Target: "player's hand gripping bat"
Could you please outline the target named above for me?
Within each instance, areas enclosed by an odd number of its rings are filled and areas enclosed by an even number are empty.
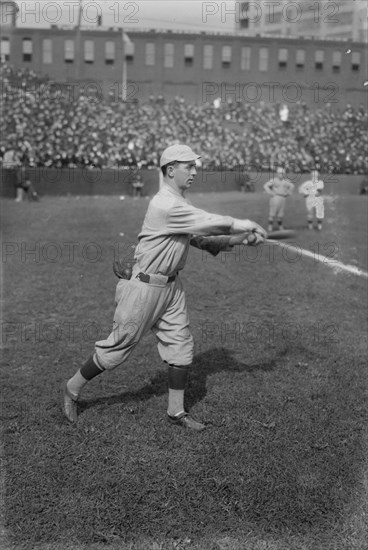
[[[268,233],[265,242],[277,240],[284,240],[288,239],[293,238],[296,236],[296,232],[293,230],[278,230]],[[248,245],[252,245],[256,243],[257,239],[256,235],[252,233],[251,233],[246,237],[247,243]]]

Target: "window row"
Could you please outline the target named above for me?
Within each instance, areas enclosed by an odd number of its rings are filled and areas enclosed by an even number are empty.
[[[86,64],[91,64],[95,62],[95,42],[92,40],[85,40],[83,43],[83,59]],[[114,65],[116,58],[116,43],[113,41],[105,41],[104,56],[106,66],[107,65]],[[76,54],[75,47],[75,41],[72,39],[66,39],[64,42],[64,59],[65,63],[74,63]],[[43,63],[52,63],[52,43],[51,39],[44,39],[43,44]],[[45,51],[45,41],[49,42]]]
[[[303,49],[296,49],[292,60],[288,48],[278,48],[278,69],[283,70],[287,69],[289,63],[295,66],[297,70],[303,70],[307,60],[307,52]],[[47,64],[53,64],[53,41],[49,37],[42,40],[42,63]],[[252,47],[243,45],[240,52],[240,70],[247,71],[251,69],[252,55]],[[214,61],[214,45],[208,44],[203,46],[203,55],[202,60],[204,69],[209,70],[213,69]],[[86,39],[83,43],[83,50],[84,62],[92,64],[95,60],[95,41]],[[165,68],[174,68],[175,43],[165,43],[163,61]],[[148,41],[145,45],[145,66],[156,66],[156,44]],[[269,70],[269,47],[261,47],[258,51],[258,69],[265,72]],[[106,41],[104,54],[105,64],[114,65],[116,58],[116,43],[112,41]],[[64,63],[73,63],[75,59],[75,41],[67,38],[64,42]],[[22,42],[22,54],[24,63],[32,61],[33,49],[32,39],[24,38]],[[223,68],[231,68],[232,60],[232,47],[224,44],[221,49],[221,63]],[[187,67],[194,65],[195,51],[194,44],[184,44],[184,63]],[[325,50],[314,50],[314,64],[315,70],[324,70],[325,64]],[[340,72],[343,61],[343,55],[341,51],[333,51],[332,56],[332,70],[336,73]],[[3,38],[1,42],[0,53],[2,61],[9,61],[10,55],[10,48],[9,39]],[[134,62],[135,46],[133,42],[125,43],[125,60],[129,63]],[[356,51],[351,53],[351,67],[353,71],[359,71],[361,63],[361,53]]]
[[[305,67],[307,59],[307,52],[303,49],[297,49],[291,61],[288,48],[278,48],[278,68],[282,70],[287,69],[289,63],[295,63],[296,70],[301,70]],[[240,70],[247,71],[251,69],[252,55],[252,48],[248,46],[243,46],[240,51]],[[203,68],[209,70],[213,69],[214,63],[214,46],[210,44],[203,46]],[[259,71],[269,71],[269,47],[261,47],[258,51],[258,67]],[[164,46],[164,57],[163,59],[165,68],[173,68],[174,64],[174,43],[166,43]],[[145,46],[145,62],[146,66],[154,66],[156,61],[156,44],[148,42]],[[223,68],[229,68],[232,63],[232,47],[228,45],[223,45],[221,51],[221,63]],[[316,50],[314,53],[314,66],[316,70],[323,70],[325,67],[325,50]],[[186,44],[184,47],[184,62],[186,66],[191,66],[194,62],[194,44]],[[343,60],[343,56],[341,51],[334,51],[332,55],[332,68],[334,72],[339,72],[341,68]],[[353,71],[359,71],[361,63],[361,52],[351,52],[351,66]],[[134,54],[134,48],[133,52],[127,57],[128,61],[132,61]]]
[[[52,38],[46,38],[42,40],[42,64],[53,64],[53,52],[54,46]],[[95,59],[95,42],[92,40],[85,40],[83,43],[83,47],[84,63],[94,63]],[[75,41],[72,39],[66,39],[64,42],[64,61],[67,63],[73,63],[75,60]],[[24,38],[22,41],[22,58],[23,62],[32,62],[33,52],[33,43],[31,38]],[[116,43],[113,41],[105,41],[105,63],[112,66],[115,62],[116,56]],[[0,53],[1,61],[10,61],[10,43],[8,38],[2,38],[0,44]]]

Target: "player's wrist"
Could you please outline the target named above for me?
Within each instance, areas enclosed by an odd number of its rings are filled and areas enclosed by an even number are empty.
[[[254,227],[254,222],[250,221],[252,220],[244,219],[245,220],[233,218],[232,224],[230,229],[230,233],[233,234],[245,232],[252,231]]]

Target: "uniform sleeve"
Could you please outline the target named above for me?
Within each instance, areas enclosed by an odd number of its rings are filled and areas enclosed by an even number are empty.
[[[273,180],[269,180],[269,181],[265,183],[263,187],[266,192],[270,194],[273,194]]]
[[[197,236],[192,237],[190,241],[190,245],[199,249],[204,250],[215,256],[221,251],[226,251],[232,249],[233,247],[229,245],[230,236],[223,235],[221,236],[211,236],[207,237]]]
[[[203,210],[196,208],[189,204],[180,203],[173,206],[167,213],[166,226],[169,233],[176,234],[188,234],[201,236],[222,235],[230,234],[233,222],[233,218],[229,216],[223,216],[209,213]]]
[[[298,190],[300,194],[304,194],[302,195],[308,194],[308,187],[309,181],[305,182],[300,185]]]

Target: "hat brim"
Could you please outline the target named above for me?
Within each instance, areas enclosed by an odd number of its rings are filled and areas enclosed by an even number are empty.
[[[189,162],[197,160],[202,157],[199,155],[189,155],[181,158],[169,159],[162,159],[160,162],[160,168],[162,168],[164,166],[173,162]]]

